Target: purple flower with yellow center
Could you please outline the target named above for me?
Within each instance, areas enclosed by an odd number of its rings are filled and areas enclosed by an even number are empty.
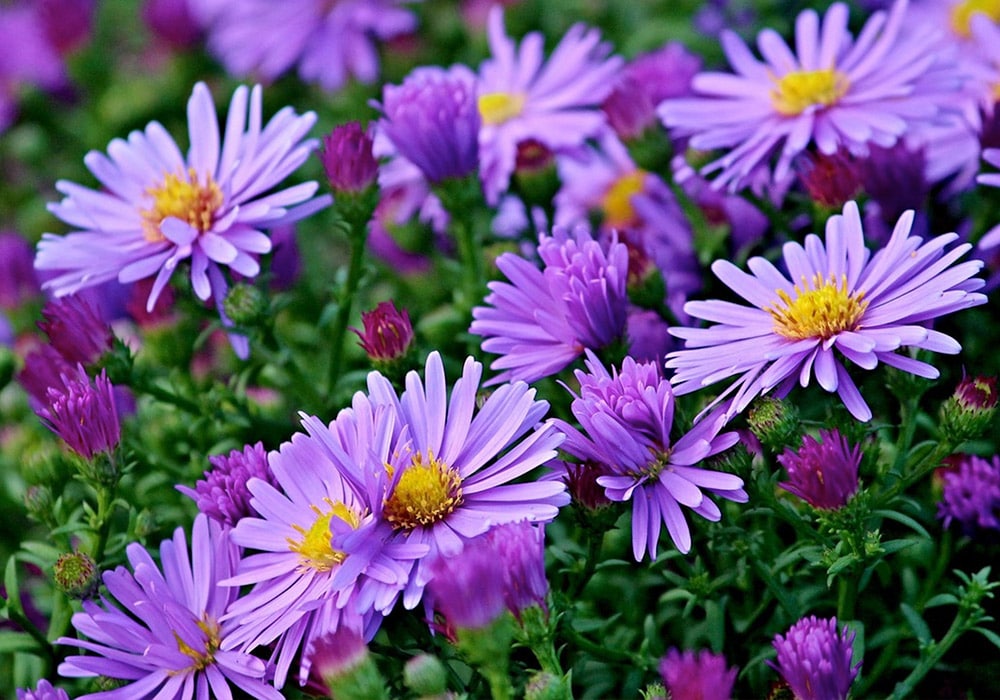
[[[531,262],[513,253],[503,253],[496,261],[497,266],[510,282],[496,281],[488,283],[490,292],[484,300],[487,305],[474,308],[470,333],[484,337],[483,351],[502,356],[490,365],[501,373],[490,384],[513,380],[531,382],[561,371],[587,349],[598,351],[622,339],[626,331],[628,300],[626,290],[630,253],[625,245],[614,240],[607,245],[595,241],[583,230],[572,235],[557,227],[551,236],[541,235],[537,253],[545,266],[541,271]]]
[[[602,41],[598,31],[577,23],[569,30],[545,62],[543,36],[536,32],[528,34],[518,46],[505,33],[502,7],[493,7],[489,15],[487,33],[492,56],[480,66],[478,85],[478,111],[482,118],[482,128],[479,135],[480,174],[487,202],[494,206],[508,188],[511,175],[515,168],[520,143],[530,140],[554,152],[578,147],[606,126],[606,117],[599,107],[614,87],[615,78],[623,63],[619,57],[610,57],[611,47]]]
[[[689,650],[682,652],[675,648],[670,648],[660,664],[661,676],[672,700],[730,700],[738,669],[734,666],[728,668],[724,657],[704,649],[697,652]]]
[[[955,264],[971,247],[968,243],[945,249],[959,237],[953,233],[938,235],[926,242],[909,234],[914,212],[906,212],[898,221],[887,244],[873,255],[866,247],[857,203],[847,202],[841,215],[832,216],[827,222],[825,242],[814,234],[807,235],[804,246],[790,241],[782,250],[787,276],[762,257],[749,259],[750,275],[726,260],[717,260],[711,267],[718,278],[753,306],[718,300],[687,302],[685,312],[716,324],[706,328],[671,328],[671,333],[686,340],[686,348],[668,355],[666,366],[675,370],[672,380],[677,394],[687,394],[731,376],[739,378],[723,395],[735,392],[729,411],[740,412],[757,396],[772,391],[783,398],[797,381],[806,387],[813,375],[824,390],[837,393],[850,413],[862,422],[871,419],[871,411],[840,358],[869,371],[882,363],[925,378],[936,378],[940,372],[932,366],[895,351],[906,346],[955,355],[962,348],[953,338],[924,325],[932,319],[986,302],[985,296],[974,292],[985,284],[974,276],[984,264],[977,260]]]
[[[60,385],[49,387],[47,391],[47,405],[39,409],[38,414],[46,425],[55,433],[76,453],[89,460],[99,453],[111,453],[118,445],[121,438],[121,428],[112,385],[103,369],[94,380],[90,379],[82,365],[78,365],[74,372],[62,375]]]
[[[845,437],[835,430],[820,430],[819,440],[810,435],[805,436],[797,452],[789,449],[777,457],[778,461],[788,472],[789,481],[780,483],[780,487],[801,498],[816,508],[829,510],[842,508],[858,489],[858,471],[862,457],[860,445],[852,446]]]
[[[758,60],[739,36],[730,31],[722,32],[722,46],[735,74],[709,72],[696,75],[692,84],[696,97],[665,100],[658,109],[659,117],[675,137],[690,137],[690,147],[701,150],[726,149],[725,155],[703,167],[701,173],[715,173],[715,186],[742,189],[758,166],[769,162],[772,155],[778,154],[773,180],[784,180],[796,156],[812,146],[828,156],[841,148],[862,156],[870,143],[889,147],[905,134],[911,122],[932,120],[939,112],[945,92],[945,74],[937,77],[939,54],[927,50],[927,32],[900,32],[908,2],[897,0],[889,13],[875,12],[855,39],[848,30],[848,5],[835,2],[821,19],[812,8],[799,14],[795,24],[795,52],[770,28],[758,33],[758,45],[764,60]]]
[[[302,140],[316,119],[312,112],[297,116],[290,107],[279,111],[266,125],[262,125],[262,89],[238,87],[231,101],[224,134],[220,135],[215,108],[206,84],[197,83],[187,104],[190,148],[186,158],[161,124],[152,121],[143,132],[132,132],[127,141],[116,139],[108,147],[108,156],[92,150],[84,161],[103,187],[100,192],[61,180],[55,185],[66,197],[48,207],[64,222],[81,228],[64,236],[44,233],[35,258],[36,269],[55,273],[42,286],[61,296],[114,279],[124,283],[154,277],[146,307],[149,311],[181,262],[190,261],[190,283],[199,300],[214,298],[220,306],[228,288],[224,268],[250,279],[260,272],[258,256],[271,251],[271,240],[264,230],[295,221],[329,204],[329,196],[313,198],[318,183],[308,182],[271,192],[306,160],[316,143]],[[245,339],[236,349],[245,355]]]
[[[943,491],[941,500],[938,504],[938,517],[942,519],[945,528],[949,527],[952,522],[957,522],[965,533],[973,534],[979,530],[989,530],[1000,531],[1000,455],[987,459],[972,455],[967,455],[958,463],[957,468],[947,471],[943,477]]]
[[[326,91],[337,91],[353,77],[363,83],[375,82],[379,71],[378,42],[388,40],[412,31],[416,25],[416,17],[397,0],[244,0],[235,3],[223,0],[189,0],[193,12],[207,29],[209,50],[218,57],[228,71],[237,76],[258,75],[270,82],[296,67],[302,81],[319,84]]]
[[[387,410],[377,411],[359,394],[352,409],[346,409],[328,426],[311,415],[302,417],[306,433],[297,433],[268,459],[278,489],[259,477],[249,479],[250,505],[260,516],[241,518],[231,534],[236,543],[260,552],[243,557],[236,574],[222,581],[223,586],[254,585],[251,591],[232,604],[223,619],[238,625],[223,648],[248,650],[275,642],[275,686],[283,686],[293,659],[314,636],[331,632],[344,621],[362,617],[366,631],[373,635],[383,614],[389,612],[408,579],[413,560],[427,553],[427,546],[388,542],[393,530],[382,516],[386,477],[384,467],[394,447],[392,413]],[[297,681],[303,685],[309,677],[309,655],[302,655]]]
[[[550,422],[540,423],[549,407],[547,402],[535,400],[535,391],[521,381],[498,386],[480,405],[477,397],[483,366],[468,357],[461,378],[455,382],[449,400],[441,356],[435,351],[428,356],[423,381],[415,370],[406,376],[405,391],[398,397],[389,380],[377,373],[369,374],[369,394],[375,406],[389,406],[396,415],[400,437],[384,468],[390,478],[380,517],[394,529],[398,541],[427,546],[429,557],[458,555],[465,542],[484,533],[492,526],[522,520],[539,523],[551,521],[569,500],[565,484],[559,480],[517,481],[552,460],[564,436]],[[406,608],[415,607],[431,575],[425,558],[415,568],[402,597]]]
[[[845,628],[838,630],[836,617],[827,619],[810,616],[795,623],[784,636],[776,635],[773,644],[777,652],[777,664],[768,660],[767,664],[778,671],[791,688],[796,700],[846,700],[851,686],[861,667],[861,661],[852,666],[854,633]]]
[[[736,502],[747,502],[742,479],[734,475],[705,469],[698,466],[702,461],[733,446],[739,439],[735,432],[720,433],[726,419],[719,411],[700,421],[678,439],[672,439],[675,405],[673,388],[662,378],[656,363],[638,363],[630,357],[625,358],[620,371],[609,372],[593,354],[588,353],[587,372],[575,372],[580,388],[572,404],[572,411],[583,432],[561,421],[556,423],[567,435],[563,449],[570,454],[606,471],[596,479],[611,501],[632,502],[632,532],[633,554],[638,562],[646,551],[654,559],[663,524],[679,551],[687,553],[691,546],[691,535],[681,505],[709,520],[718,522],[722,512],[705,492]]]
[[[160,567],[143,547],[134,542],[126,550],[132,573],[122,567],[104,573],[104,582],[112,601],[102,596],[99,602],[83,601],[83,611],[72,615],[73,627],[89,639],[60,638],[56,643],[78,647],[95,653],[68,657],[57,670],[64,677],[105,676],[127,682],[114,690],[79,696],[94,700],[129,700],[153,697],[207,700],[214,697],[231,697],[232,685],[255,698],[280,700],[282,695],[266,682],[265,662],[246,653],[223,650],[223,644],[235,626],[220,619],[239,591],[219,584],[234,572],[240,553],[221,526],[200,515],[194,521],[190,551],[182,528],[160,545]]]
[[[262,479],[273,486],[277,485],[269,467],[265,450],[261,441],[253,445],[247,445],[241,450],[233,450],[227,455],[210,456],[208,460],[213,469],[204,473],[205,479],[197,481],[193,489],[184,485],[178,485],[177,489],[197,502],[199,510],[210,518],[232,528],[242,518],[257,515],[250,505],[251,495],[247,485],[251,478]]]

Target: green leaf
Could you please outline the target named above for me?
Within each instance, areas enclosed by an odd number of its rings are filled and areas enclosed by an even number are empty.
[[[988,629],[980,627],[974,627],[970,629],[981,634],[997,647],[1000,648],[1000,635]]]
[[[925,603],[924,607],[927,608],[936,607],[944,605],[956,605],[959,603],[959,599],[954,595],[950,593],[942,593],[934,596]]]
[[[882,510],[874,510],[872,514],[895,521],[908,527],[916,532],[925,538],[930,539],[930,535],[924,527],[914,519],[897,511],[880,509]]]
[[[885,554],[892,554],[917,544],[920,540],[908,539],[901,539],[885,542],[881,544],[882,549]]]
[[[7,600],[6,608],[23,617],[24,613],[22,605],[17,577],[16,564],[16,557],[12,556],[8,559],[5,571],[4,578]]]
[[[921,616],[910,606],[905,603],[901,603],[900,608],[903,615],[918,640],[923,644],[931,642],[932,638],[930,630],[928,626]]]
[[[38,649],[38,643],[29,635],[24,633],[11,630],[0,630],[0,654],[9,654],[17,652],[33,651]]]

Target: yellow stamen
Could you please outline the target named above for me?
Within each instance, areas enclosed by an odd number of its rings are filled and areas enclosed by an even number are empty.
[[[617,179],[608,189],[602,201],[602,208],[604,212],[604,222],[608,227],[619,228],[627,227],[635,223],[636,215],[632,202],[632,197],[642,191],[647,172],[641,169],[637,169]]]
[[[863,299],[865,292],[848,293],[846,274],[842,275],[839,287],[832,273],[826,280],[818,272],[810,282],[803,277],[801,284],[794,287],[795,294],[794,298],[783,290],[775,290],[780,300],[766,309],[773,317],[775,332],[785,337],[796,340],[810,338],[827,339],[842,331],[857,330],[859,322],[869,303]]]
[[[175,631],[174,636],[180,652],[193,660],[193,664],[182,672],[201,671],[214,662],[214,654],[219,648],[221,640],[219,624],[213,619],[209,619],[206,613],[201,621],[195,623],[205,633],[206,637],[203,650],[199,651],[184,642]]]
[[[848,90],[849,83],[845,75],[831,68],[808,71],[793,71],[776,80],[776,87],[771,92],[772,103],[776,111],[783,115],[792,116],[800,114],[813,106],[829,106],[837,102]]]
[[[478,97],[478,107],[483,124],[492,125],[499,125],[521,114],[525,103],[525,94],[515,93],[495,92],[482,95]]]
[[[973,16],[978,13],[985,15],[995,23],[1000,22],[1000,0],[966,0],[958,3],[952,8],[950,18],[953,31],[962,38],[971,38],[971,21]]]
[[[357,513],[341,502],[335,503],[328,498],[323,498],[330,510],[324,511],[314,504],[309,507],[318,515],[311,526],[307,529],[298,525],[291,525],[303,537],[298,541],[287,537],[290,550],[299,554],[301,559],[301,567],[314,569],[321,572],[328,571],[343,561],[346,555],[342,552],[333,549],[331,542],[332,535],[330,527],[331,520],[334,516],[356,529],[361,522]]]
[[[420,526],[433,524],[442,520],[457,509],[462,503],[461,477],[456,470],[428,454],[426,464],[422,453],[415,453],[411,463],[402,474],[391,496],[386,500],[383,511],[384,518],[397,530],[409,530]]]
[[[148,188],[146,192],[152,199],[152,207],[141,211],[144,236],[149,242],[159,242],[165,240],[160,228],[160,224],[166,217],[174,217],[185,221],[202,233],[210,229],[214,221],[215,213],[223,202],[223,196],[220,188],[210,176],[206,176],[204,184],[199,183],[195,169],[188,169],[187,178],[173,174],[166,174],[160,186]]]

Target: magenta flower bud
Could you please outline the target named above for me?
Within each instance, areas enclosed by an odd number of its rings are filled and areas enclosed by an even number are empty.
[[[794,695],[798,700],[845,700],[861,666],[861,661],[852,666],[853,656],[852,645],[856,634],[846,629],[838,631],[836,618],[822,619],[812,616],[800,620],[789,629],[786,635],[777,635],[772,643],[777,651],[777,663],[767,661],[771,667],[778,671],[791,688]]]
[[[660,671],[670,698],[674,700],[729,700],[738,670],[736,666],[727,668],[725,657],[706,650],[681,652],[675,648],[671,648],[660,664]]]
[[[350,329],[359,336],[361,346],[373,362],[392,362],[403,358],[412,345],[414,338],[414,332],[406,309],[399,311],[391,300],[379,303],[374,310],[362,313],[363,331],[354,328]]]
[[[50,387],[47,392],[48,406],[40,409],[38,414],[45,424],[65,442],[72,450],[89,460],[99,453],[112,451],[119,444],[121,437],[120,423],[112,386],[103,369],[100,375],[91,381],[82,365],[78,365],[75,373],[62,376],[62,386]]]
[[[789,449],[776,458],[788,472],[789,480],[778,485],[806,501],[815,508],[833,510],[843,507],[858,489],[858,470],[862,457],[860,446],[851,446],[845,437],[835,430],[820,430],[820,441],[809,435],[805,436],[797,453]]]
[[[42,311],[44,320],[39,322],[38,326],[49,338],[51,344],[68,363],[89,365],[97,360],[112,347],[114,336],[110,328],[100,317],[93,305],[82,297],[74,295],[48,301]]]
[[[188,0],[145,0],[141,12],[142,19],[145,24],[156,37],[172,47],[179,49],[188,47],[196,43],[201,36],[201,29],[192,15],[188,5]]]
[[[976,377],[964,377],[957,386],[954,395],[961,408],[971,411],[993,410],[998,404],[997,385],[997,377],[989,376],[978,376]]]
[[[832,154],[814,153],[804,154],[797,163],[799,178],[810,197],[816,204],[829,209],[841,209],[848,201],[855,199],[861,187],[861,169],[854,158],[846,151],[838,151]]]
[[[359,193],[374,184],[378,171],[378,162],[373,154],[373,140],[369,132],[363,129],[359,122],[353,121],[335,127],[332,132],[323,138],[323,145],[319,156],[331,188],[336,192]]]

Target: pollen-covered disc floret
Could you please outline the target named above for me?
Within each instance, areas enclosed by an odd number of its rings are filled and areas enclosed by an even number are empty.
[[[947,249],[958,237],[953,233],[937,235],[926,242],[910,233],[913,211],[902,214],[887,244],[873,255],[866,249],[858,206],[853,200],[827,222],[825,241],[811,233],[803,245],[788,242],[783,249],[784,273],[760,256],[748,261],[749,275],[727,261],[717,260],[711,268],[718,278],[752,305],[747,306],[719,300],[688,302],[684,310],[693,317],[715,323],[705,328],[671,328],[671,333],[686,340],[686,349],[668,354],[666,366],[675,370],[672,381],[678,394],[686,394],[731,376],[738,379],[723,395],[733,394],[729,412],[741,412],[756,396],[773,391],[779,396],[787,395],[797,379],[805,387],[814,373],[821,388],[839,395],[847,409],[859,420],[868,421],[872,414],[842,359],[869,371],[881,363],[924,377],[935,378],[939,372],[932,366],[895,351],[908,347],[953,354],[961,349],[953,338],[925,326],[928,320],[986,302],[985,296],[975,292],[985,284],[974,276],[983,265],[977,260],[955,264],[972,246],[963,244]]]
[[[382,515],[396,530],[411,530],[416,527],[433,524],[444,519],[462,504],[461,478],[457,471],[430,455],[426,458],[418,452],[412,458],[412,463],[402,474],[390,498],[386,501]]]

